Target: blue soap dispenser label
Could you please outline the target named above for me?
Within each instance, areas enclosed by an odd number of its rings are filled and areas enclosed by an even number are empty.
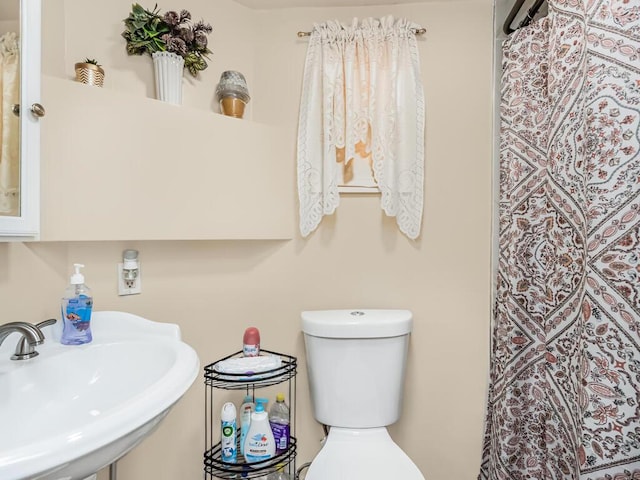
[[[65,317],[68,322],[78,331],[85,331],[89,328],[93,303],[92,298],[85,295],[80,295],[77,297],[68,299]]]

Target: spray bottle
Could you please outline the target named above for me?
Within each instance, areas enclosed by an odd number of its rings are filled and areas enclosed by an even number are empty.
[[[223,462],[230,463],[237,463],[236,437],[236,409],[234,403],[228,402],[223,405],[221,413],[221,458]]]

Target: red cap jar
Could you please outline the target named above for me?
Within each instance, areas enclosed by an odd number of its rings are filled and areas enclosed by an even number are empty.
[[[250,327],[245,330],[243,338],[243,355],[246,357],[250,357],[259,356],[260,352],[260,334],[259,330],[255,327]]]

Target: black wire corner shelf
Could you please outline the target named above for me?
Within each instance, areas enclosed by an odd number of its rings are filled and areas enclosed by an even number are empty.
[[[228,390],[245,389],[249,386],[261,387],[259,388],[275,385],[287,381],[295,376],[297,371],[297,359],[293,356],[262,349],[261,354],[266,354],[279,356],[281,360],[281,366],[277,368],[250,374],[243,373],[237,374],[220,372],[215,369],[219,363],[232,358],[238,358],[242,357],[242,351],[237,352],[206,366],[204,369],[205,382],[207,386]]]
[[[221,444],[219,443],[209,450],[204,455],[204,464],[206,473],[217,478],[226,479],[238,479],[262,477],[288,466],[295,460],[297,448],[297,440],[293,435],[290,439],[290,445],[287,451],[269,459],[264,461],[251,463],[246,463],[241,458],[239,447],[239,439],[236,441],[238,454],[236,463],[229,463],[221,460]]]
[[[205,451],[203,455],[205,478],[207,480],[214,478],[243,480],[262,477],[282,469],[294,478],[296,466],[297,440],[295,436],[296,388],[297,359],[292,356],[268,350],[262,349],[260,355],[274,355],[280,357],[280,367],[251,374],[244,373],[236,374],[217,371],[216,366],[227,359],[243,357],[242,351],[238,351],[204,367],[205,393]],[[215,389],[230,390],[243,390],[255,398],[255,390],[280,384],[287,383],[290,413],[290,442],[287,450],[265,461],[247,463],[240,452],[240,432],[236,436],[236,448],[237,454],[235,463],[222,461],[219,420],[219,409],[214,406],[214,393]]]

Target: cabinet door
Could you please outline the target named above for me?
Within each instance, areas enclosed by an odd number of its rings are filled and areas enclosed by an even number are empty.
[[[40,101],[40,76],[41,34],[40,29],[41,7],[40,0],[6,0],[0,8],[0,23],[7,26],[5,31],[0,31],[0,42],[4,44],[0,54],[0,69],[3,79],[1,91],[2,100],[0,110],[0,241],[37,239],[39,232],[40,170],[40,118],[44,113]]]

